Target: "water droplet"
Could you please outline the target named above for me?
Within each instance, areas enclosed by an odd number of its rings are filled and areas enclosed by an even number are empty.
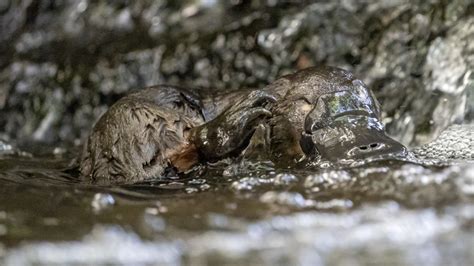
[[[277,204],[281,204],[295,207],[300,208],[307,206],[307,203],[305,199],[300,193],[292,192],[282,192],[270,191],[265,193],[260,197],[260,201],[264,203]]]
[[[100,212],[109,207],[115,204],[115,200],[113,196],[109,194],[105,193],[96,193],[92,201],[91,205],[95,213],[96,212]]]
[[[247,178],[243,178],[237,181],[235,181],[231,184],[231,188],[235,191],[249,191],[254,189],[255,187],[260,185],[260,183],[258,179],[253,177],[245,177]]]
[[[281,174],[277,174],[274,179],[274,184],[277,185],[288,185],[294,183],[295,183],[299,180],[298,179],[295,175],[286,173],[279,173]]]

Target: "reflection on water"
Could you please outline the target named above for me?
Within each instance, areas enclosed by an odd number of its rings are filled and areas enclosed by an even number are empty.
[[[474,164],[437,165],[432,162],[423,166],[419,162],[381,161],[359,166],[337,169],[275,169],[267,163],[229,162],[200,168],[186,177],[124,186],[104,187],[91,186],[78,180],[75,171],[67,170],[73,155],[67,154],[34,156],[6,155],[0,159],[0,237],[3,243],[0,247],[0,257],[6,265],[69,263],[100,264],[112,263],[176,265],[180,264],[201,265],[243,264],[266,265],[334,265],[378,263],[404,264],[466,265],[473,260],[474,239],[472,227],[474,223]]]

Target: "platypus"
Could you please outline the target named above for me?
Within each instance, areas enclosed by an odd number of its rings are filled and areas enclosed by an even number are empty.
[[[178,173],[186,172],[196,164],[217,161],[225,158],[243,156],[251,158],[271,160],[277,165],[290,166],[297,162],[320,160],[336,162],[395,154],[406,154],[406,147],[386,135],[380,117],[380,107],[371,90],[360,80],[355,78],[351,72],[335,67],[322,66],[309,68],[279,78],[262,89],[246,90],[215,94],[171,86],[155,86],[134,92],[117,101],[96,123],[85,145],[80,164],[81,174],[92,182],[107,183],[134,182],[163,177],[169,172]]]

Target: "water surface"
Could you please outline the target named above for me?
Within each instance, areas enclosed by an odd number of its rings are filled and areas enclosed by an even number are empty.
[[[8,265],[35,264],[43,265],[72,263],[95,264],[122,263],[143,264],[194,265],[248,264],[255,265],[358,265],[387,263],[394,265],[468,265],[473,261],[474,189],[474,165],[470,163],[436,164],[426,161],[425,165],[396,161],[382,161],[345,169],[274,169],[270,163],[232,162],[202,167],[182,178],[119,186],[95,186],[79,180],[75,171],[70,169],[71,159],[75,157],[75,152],[57,153],[44,149],[39,153],[33,149],[33,155],[23,154],[4,155],[0,160],[0,235],[2,242],[0,253],[3,263]]]

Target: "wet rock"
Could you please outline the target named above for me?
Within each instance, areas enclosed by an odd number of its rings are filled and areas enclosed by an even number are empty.
[[[163,51],[163,49],[157,48],[158,49],[143,50],[126,54],[119,58],[118,59],[118,63],[115,65],[111,62],[104,60],[100,60],[93,71],[88,76],[92,86],[98,90],[98,92],[104,95],[122,95],[128,91],[142,88],[158,84],[163,83],[159,68]]]
[[[472,63],[472,17],[473,3],[467,0],[445,1],[368,1],[342,0],[330,2],[316,1],[180,1],[106,1],[74,0],[58,1],[10,0],[0,6],[0,63],[5,67],[0,77],[0,108],[3,133],[19,139],[33,139],[51,142],[82,139],[104,109],[124,93],[137,88],[157,83],[167,83],[190,87],[205,87],[222,90],[264,86],[279,76],[307,66],[322,64],[335,65],[353,71],[373,89],[382,104],[388,131],[403,143],[415,145],[428,142],[453,122],[473,120]],[[36,74],[17,74],[14,66],[39,68]],[[25,84],[29,92],[15,89],[18,83]],[[55,68],[54,74],[48,74],[51,66]]]
[[[1,115],[0,120],[6,132],[16,132],[16,138],[31,138],[35,140],[46,140],[52,136],[52,131],[57,128],[64,107],[62,102],[64,95],[60,85],[56,82],[55,77],[58,73],[58,67],[53,63],[47,63],[37,64],[32,62],[25,61],[13,63],[0,74],[0,85],[4,93],[8,95],[2,109],[9,116]]]
[[[434,141],[415,149],[414,152],[420,158],[466,160],[474,160],[474,125],[453,125],[441,133],[441,135]]]
[[[26,25],[28,21],[32,19],[27,17],[33,15],[28,13],[28,8],[34,8],[34,1],[7,0],[0,3],[0,61],[0,66],[4,67],[4,64],[11,60],[11,54],[8,53],[11,52],[10,41],[15,38]]]
[[[406,144],[414,144],[425,143],[431,140],[452,123],[463,121],[467,110],[472,104],[466,104],[466,96],[471,85],[470,77],[473,67],[471,55],[473,46],[466,40],[474,35],[473,19],[461,20],[443,36],[442,31],[445,27],[431,21],[437,13],[426,14],[422,7],[419,13],[412,16],[406,16],[413,10],[406,10],[404,15],[399,15],[405,22],[396,21],[384,32],[381,40],[378,45],[379,52],[374,59],[373,66],[368,72],[368,82],[373,86],[382,102],[382,106],[388,117],[387,121],[387,131]],[[440,36],[433,40],[433,36]]]
[[[434,94],[438,94],[439,99],[431,115],[430,120],[431,125],[430,133],[435,136],[454,122],[461,122],[465,120],[465,116],[470,115],[474,103],[468,100],[474,87],[474,78],[473,74],[474,68],[474,46],[471,41],[474,37],[474,18],[463,20],[447,32],[447,37],[443,38],[439,37],[434,40],[429,48],[424,69],[425,80],[424,84],[427,95]]]

